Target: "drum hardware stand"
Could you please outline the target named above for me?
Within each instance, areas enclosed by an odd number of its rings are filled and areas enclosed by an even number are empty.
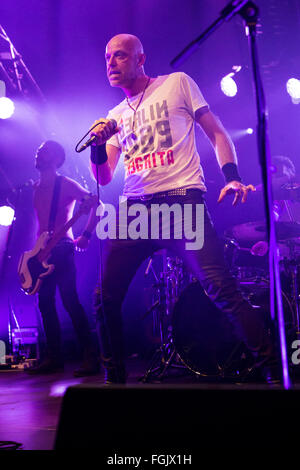
[[[16,194],[16,199],[15,204],[11,204],[7,196],[6,200],[7,206],[14,208],[14,216],[11,224],[9,227],[1,265],[0,268],[0,293],[1,297],[7,295],[8,319],[7,327],[8,329],[8,347],[7,349],[9,354],[13,355],[12,330],[13,320],[17,320],[14,313],[14,307],[11,301],[12,293],[12,289],[9,283],[8,286],[7,279],[8,273],[10,273],[12,261],[12,254],[11,246],[15,229],[17,214],[19,207],[21,195],[23,185],[18,188],[13,188],[9,181],[11,191]]]
[[[292,294],[294,303],[295,319],[294,317],[295,331],[298,340],[300,337],[300,294],[298,284],[298,273],[299,275],[298,262],[299,262],[296,257],[295,248],[295,244],[293,240],[288,240],[287,243],[290,252],[289,255],[289,259],[292,261],[289,261],[288,266],[290,269],[292,285]]]
[[[159,381],[163,380],[170,368],[183,369],[187,370],[187,367],[181,363],[176,364],[177,356],[177,351],[172,338],[171,326],[169,321],[172,309],[172,303],[174,303],[178,295],[180,276],[175,268],[175,273],[170,270],[171,259],[167,257],[164,249],[163,262],[164,266],[163,270],[158,277],[152,265],[152,259],[151,257],[144,275],[148,275],[150,268],[156,281],[153,287],[155,288],[158,298],[148,310],[143,317],[144,318],[151,313],[154,315],[154,327],[159,328],[160,346],[155,352],[150,362],[150,364],[145,374],[139,380],[145,383],[155,378]]]

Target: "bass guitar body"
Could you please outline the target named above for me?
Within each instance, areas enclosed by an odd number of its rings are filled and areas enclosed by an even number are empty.
[[[38,292],[44,278],[53,272],[54,268],[55,268],[53,264],[48,264],[46,259],[41,256],[43,250],[45,249],[50,237],[48,231],[41,234],[32,250],[23,253],[20,259],[18,267],[18,273],[20,280],[22,290],[29,295],[33,295]]]

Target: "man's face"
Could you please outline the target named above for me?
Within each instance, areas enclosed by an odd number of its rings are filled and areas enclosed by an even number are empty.
[[[139,65],[138,54],[135,49],[133,44],[129,41],[121,38],[115,37],[108,43],[105,56],[107,69],[107,75],[111,86],[125,88],[130,86],[136,78],[138,74]]]
[[[35,165],[36,169],[40,171],[44,171],[53,167],[55,168],[56,162],[55,164],[55,160],[53,157],[52,153],[48,148],[46,143],[43,143],[38,149],[36,153],[35,160]]]

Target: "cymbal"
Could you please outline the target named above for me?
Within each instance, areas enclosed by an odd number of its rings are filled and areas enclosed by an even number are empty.
[[[266,239],[266,235],[267,231],[266,225],[264,221],[256,221],[254,222],[249,222],[242,224],[234,226],[230,231],[227,231],[226,236],[231,236],[239,242],[254,242]],[[276,222],[275,224],[277,236],[278,240],[285,240],[293,238],[300,237],[300,224],[296,222]]]
[[[225,232],[226,237],[231,237],[238,241],[238,243],[243,244],[252,244],[258,241],[266,239],[266,234],[264,231],[262,234],[261,230],[256,230],[257,227],[265,227],[264,221],[256,221],[254,222],[249,222],[233,226],[233,227]]]
[[[274,198],[276,200],[283,200],[295,202],[300,202],[300,185],[297,183],[288,183],[283,185],[279,188],[273,192]]]
[[[300,181],[292,181],[286,177],[272,179],[272,183],[273,195],[275,200],[285,200],[294,201],[300,202]],[[260,184],[256,186],[256,191],[257,192],[253,193],[258,195],[262,193],[263,186],[264,185]]]

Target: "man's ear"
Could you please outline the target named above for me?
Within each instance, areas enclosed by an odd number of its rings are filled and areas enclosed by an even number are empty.
[[[143,66],[145,63],[146,59],[146,55],[144,53],[140,53],[142,54],[139,54],[138,60],[138,64],[139,66]]]

